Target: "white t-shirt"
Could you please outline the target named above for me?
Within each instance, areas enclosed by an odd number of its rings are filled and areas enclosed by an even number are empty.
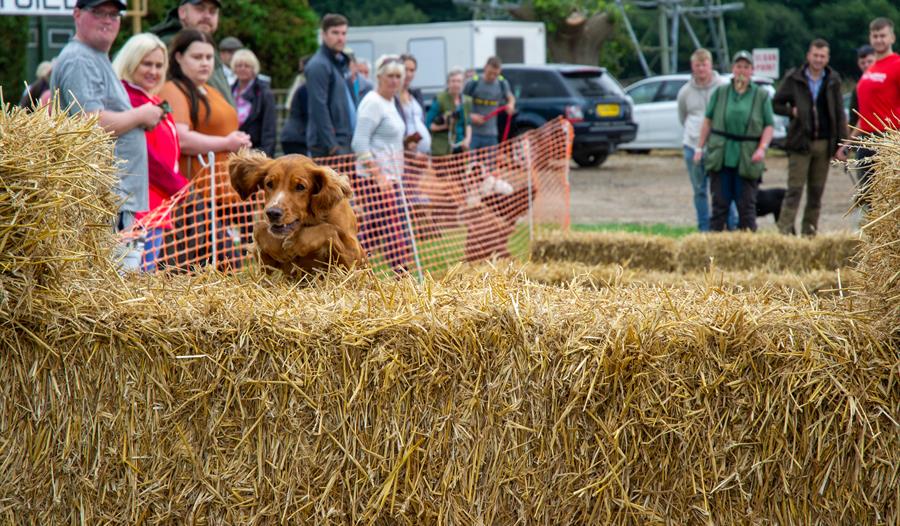
[[[363,98],[358,108],[356,126],[351,144],[352,149],[359,159],[363,161],[374,158],[387,178],[396,179],[402,174],[403,160],[403,140],[405,136],[406,127],[403,119],[396,108],[393,100],[384,99],[377,91],[373,90]]]
[[[422,138],[417,147],[418,152],[429,154],[431,153],[431,135],[424,122],[424,111],[418,102],[414,97],[410,97],[408,104],[401,106],[403,110],[403,117],[405,121],[406,129],[406,135],[411,135],[415,132],[418,132]]]

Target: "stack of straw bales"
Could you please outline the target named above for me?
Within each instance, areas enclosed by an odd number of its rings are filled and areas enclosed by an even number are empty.
[[[703,283],[674,290],[659,285],[594,289],[540,285],[511,270],[478,275],[453,271],[440,281],[381,281],[362,271],[295,284],[254,272],[226,276],[209,269],[196,275],[117,278],[114,273],[77,274],[28,289],[29,314],[0,303],[0,433],[0,518],[12,524],[721,524],[746,523],[895,524],[900,518],[900,387],[896,347],[879,327],[841,298],[798,297],[789,301],[761,290],[739,293]],[[35,185],[55,173],[22,170],[31,149],[15,160],[1,159],[3,186],[11,173],[30,173],[15,185]],[[10,215],[5,205],[0,220],[8,235],[31,241],[33,219]],[[4,258],[3,277],[26,271],[34,262]],[[28,135],[21,114],[1,121]],[[99,158],[109,145],[99,144],[83,158]],[[45,237],[65,236],[67,230],[49,225]]]
[[[620,233],[580,233],[574,234],[555,232],[536,242],[532,251],[533,259],[541,262],[566,260],[594,265],[615,264],[646,270],[689,272],[703,271],[711,267],[739,271],[757,270],[805,272],[816,270],[833,270],[850,265],[851,258],[859,252],[859,237],[847,233],[821,236],[811,239],[795,238],[774,233],[756,234],[749,233],[709,234],[696,234],[677,240],[660,236]]]
[[[57,107],[52,118],[43,112],[29,114],[19,107],[0,112],[0,243],[0,303],[8,308],[25,309],[35,288],[50,286],[79,278],[83,279],[109,268],[109,252],[113,243],[109,233],[116,201],[110,190],[115,182],[115,173],[113,151],[107,134],[94,125],[96,120],[82,121],[68,119]]]

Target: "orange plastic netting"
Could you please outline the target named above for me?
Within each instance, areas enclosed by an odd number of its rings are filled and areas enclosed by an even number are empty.
[[[536,230],[569,228],[569,163],[573,128],[561,118],[494,147],[442,157],[410,156],[400,159],[377,159],[378,165],[395,167],[381,171],[389,176],[375,178],[351,155],[316,160],[349,177],[354,191],[353,206],[360,223],[359,239],[374,270],[387,274],[409,272],[421,277],[424,272],[437,273],[460,261],[476,261],[498,256],[526,257]],[[188,271],[194,267],[214,264],[222,270],[238,269],[255,261],[252,239],[254,217],[262,211],[262,191],[244,202],[231,187],[225,165],[218,164],[205,169],[193,182],[164,204],[149,213],[128,230],[120,234],[124,239],[144,239],[142,263],[143,271]]]

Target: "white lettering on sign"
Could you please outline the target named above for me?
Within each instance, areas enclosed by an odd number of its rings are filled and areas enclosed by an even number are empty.
[[[754,73],[756,75],[776,79],[780,77],[779,54],[779,48],[759,48],[753,49]]]
[[[0,15],[50,16],[71,16],[77,2],[77,0],[0,0]]]

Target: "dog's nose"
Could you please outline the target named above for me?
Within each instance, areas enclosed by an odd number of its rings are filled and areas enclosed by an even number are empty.
[[[283,218],[283,212],[280,208],[276,208],[272,207],[274,208],[269,208],[265,210],[266,215],[270,222],[278,222]]]

